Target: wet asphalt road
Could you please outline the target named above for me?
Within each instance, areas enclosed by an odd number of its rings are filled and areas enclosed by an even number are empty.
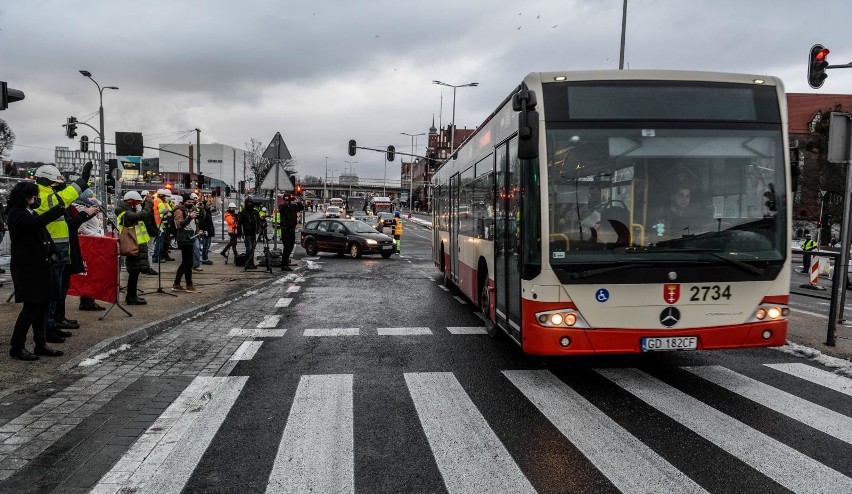
[[[61,491],[97,483],[96,491],[115,492],[122,488],[179,492],[573,492],[852,492],[852,382],[807,361],[771,349],[562,359],[524,355],[506,338],[493,340],[482,334],[454,334],[455,328],[481,328],[474,306],[440,287],[439,274],[431,262],[431,231],[406,221],[401,256],[354,259],[321,253],[311,269],[272,285],[262,293],[192,322],[192,328],[221,335],[237,328],[256,331],[257,338],[230,338],[221,351],[196,344],[198,352],[234,353],[235,347],[253,346],[255,353],[220,369],[214,376],[184,374],[167,382],[175,390],[154,409],[134,417],[144,431],[106,455],[80,426],[52,445],[0,487],[2,492]],[[123,392],[103,405],[127,416],[133,393]],[[166,384],[166,375],[131,384],[159,392]],[[145,359],[156,347],[128,353],[115,367]],[[90,479],[70,482],[83,471]]]

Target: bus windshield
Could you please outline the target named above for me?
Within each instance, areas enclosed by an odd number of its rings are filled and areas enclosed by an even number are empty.
[[[548,122],[546,128],[549,225],[550,265],[571,271],[568,265],[592,263],[674,261],[722,262],[730,259],[743,262],[784,260],[786,243],[785,178],[783,143],[780,125],[771,124],[656,122]]]

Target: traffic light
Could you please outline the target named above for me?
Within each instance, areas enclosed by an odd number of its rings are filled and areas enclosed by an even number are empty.
[[[3,81],[0,81],[0,110],[4,110],[8,108],[8,104],[14,102],[24,99],[24,94],[22,91],[14,89],[8,87],[7,83]]]
[[[393,145],[389,145],[387,149],[387,161],[392,162],[394,161],[395,155],[395,148]]]
[[[76,129],[76,125],[77,119],[73,116],[67,118],[66,129],[66,135],[69,139],[73,139],[77,136]]]
[[[35,179],[34,178],[35,170],[34,168],[31,168],[27,170],[27,178],[31,180]]]
[[[216,186],[215,188],[214,195],[218,197],[221,196],[221,186]]]
[[[353,138],[353,140],[349,140],[348,147],[348,154],[351,156],[355,156],[356,152],[356,142]]]
[[[206,185],[206,179],[205,175],[201,174],[198,174],[197,179],[197,184],[199,188],[204,188]]]
[[[226,185],[225,191],[225,195],[228,196],[232,195],[231,194],[231,187]]]
[[[89,141],[88,137],[84,135],[85,136],[81,136],[80,141],[80,148],[81,152],[88,152],[88,147]]]
[[[811,48],[809,57],[808,72],[808,82],[811,87],[816,89],[821,87],[827,77],[826,69],[829,65],[827,58],[829,50],[822,45],[816,44]]]
[[[108,171],[106,179],[106,183],[107,189],[114,189],[116,184],[115,181],[115,176],[114,171],[117,169],[118,163],[117,159],[109,159],[108,162]]]
[[[191,187],[191,176],[188,172],[187,174],[183,174],[183,188],[186,189],[190,189]]]
[[[297,196],[301,196],[303,193],[303,188],[301,184],[300,183],[296,183],[295,188],[295,195]]]

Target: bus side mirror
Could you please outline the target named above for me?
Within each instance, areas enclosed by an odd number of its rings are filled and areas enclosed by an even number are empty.
[[[535,108],[537,101],[535,92],[527,89],[522,89],[513,95],[512,100],[513,111],[519,111],[518,146],[518,158],[524,160],[529,160],[538,158],[539,115]]]

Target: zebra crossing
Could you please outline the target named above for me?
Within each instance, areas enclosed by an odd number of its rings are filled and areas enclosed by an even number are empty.
[[[403,372],[399,382],[413,405],[402,421],[418,428],[426,437],[430,459],[423,460],[436,466],[443,484],[429,490],[456,493],[504,492],[509,493],[539,492],[547,469],[529,468],[530,463],[519,459],[532,454],[546,461],[547,452],[518,450],[512,434],[535,435],[544,430],[533,413],[513,431],[493,423],[493,411],[482,410],[482,391],[452,372]],[[498,379],[504,379],[611,484],[611,490],[629,493],[668,492],[700,493],[723,490],[729,471],[693,478],[676,466],[684,464],[679,456],[645,441],[560,376],[560,371],[511,369],[499,371]],[[765,482],[754,491],[776,490],[779,486],[793,492],[852,493],[852,463],[833,469],[779,438],[734,418],[695,397],[692,389],[683,389],[637,368],[596,368],[590,370],[615,386],[618,401],[629,395],[651,408],[656,417],[672,419],[697,437],[704,447],[731,458]],[[357,486],[356,470],[363,467],[356,435],[359,374],[313,374],[300,376],[266,477],[266,492],[370,492]],[[181,492],[189,481],[235,404],[248,398],[243,392],[251,376],[197,377],[102,478],[92,492]],[[759,366],[805,387],[832,384],[845,409],[836,411],[753,377],[722,366],[684,366],[676,370],[698,378],[704,387],[719,386],[729,398],[794,419],[803,432],[812,429],[844,445],[834,452],[841,458],[851,457],[852,401],[845,392],[852,380],[809,365],[788,363]],[[240,361],[252,358],[260,342],[248,342],[234,353]]]

